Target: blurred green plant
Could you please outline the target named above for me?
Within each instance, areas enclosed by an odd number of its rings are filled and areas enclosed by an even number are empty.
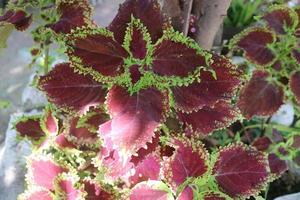
[[[230,7],[228,11],[228,15],[225,20],[225,27],[233,27],[240,28],[245,27],[249,25],[254,22],[255,22],[255,16],[256,16],[258,12],[260,7],[263,5],[264,1],[262,0],[233,0]]]
[[[11,103],[9,101],[0,99],[0,109],[6,109],[10,107]]]

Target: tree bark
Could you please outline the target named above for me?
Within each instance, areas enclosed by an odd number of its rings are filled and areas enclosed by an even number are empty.
[[[189,35],[188,34],[190,22],[191,10],[192,10],[193,0],[184,0],[183,17],[183,22],[182,31],[185,36]]]
[[[196,40],[200,46],[204,49],[209,50],[212,48],[215,37],[221,26],[226,15],[231,2],[231,0],[197,0],[201,2],[199,3],[198,1],[196,10],[197,8],[196,16],[198,20],[196,25],[198,31],[196,36]]]

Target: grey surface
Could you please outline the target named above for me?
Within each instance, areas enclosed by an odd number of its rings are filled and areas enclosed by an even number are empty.
[[[294,193],[296,194],[287,195],[280,197],[279,197],[274,200],[300,200],[300,193]]]

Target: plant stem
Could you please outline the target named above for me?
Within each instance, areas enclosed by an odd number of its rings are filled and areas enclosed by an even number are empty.
[[[287,127],[287,126],[276,124],[264,124],[264,127],[269,127],[277,129],[281,131],[292,132],[300,132],[300,128]],[[257,128],[261,128],[261,124],[253,124],[255,125],[250,125],[243,128],[242,132],[248,129]]]
[[[49,45],[45,45],[45,50],[44,65],[44,74],[47,74],[48,73],[50,69],[49,68]]]

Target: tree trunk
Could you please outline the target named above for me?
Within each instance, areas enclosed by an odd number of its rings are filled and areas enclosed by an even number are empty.
[[[197,9],[196,14],[198,19],[197,24],[197,29],[198,31],[196,36],[196,40],[200,46],[204,49],[209,50],[212,48],[215,37],[221,26],[226,15],[231,2],[231,0],[198,0],[197,4],[196,4],[198,8],[195,9]]]

